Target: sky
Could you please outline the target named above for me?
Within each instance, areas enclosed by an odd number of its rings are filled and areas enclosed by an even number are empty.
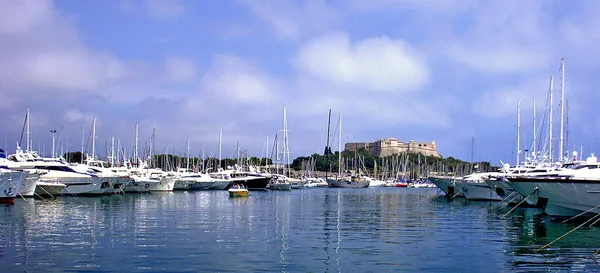
[[[342,142],[369,142],[391,136],[402,141],[435,142],[442,156],[471,160],[515,162],[517,151],[517,100],[521,101],[520,150],[531,149],[535,111],[538,127],[548,128],[547,104],[550,76],[554,77],[554,150],[558,142],[560,116],[561,58],[565,59],[565,142],[586,155],[600,148],[600,109],[595,104],[599,102],[600,32],[600,1],[444,0],[358,0],[336,1],[314,0],[235,0],[211,1],[143,0],[99,1],[0,0],[0,125],[4,130],[4,147],[11,154],[21,139],[26,110],[30,111],[31,141],[34,149],[43,154],[51,154],[52,130],[56,130],[57,151],[79,151],[83,142],[87,153],[91,153],[90,134],[94,116],[96,120],[96,153],[104,157],[113,137],[128,154],[134,149],[135,123],[139,123],[139,146],[147,145],[154,129],[156,133],[156,150],[185,155],[189,138],[190,155],[219,156],[219,129],[222,125],[222,157],[234,157],[237,147],[253,156],[263,157],[266,149],[271,151],[275,134],[282,136],[284,103],[286,108],[291,158],[323,152],[327,137],[328,110],[332,111],[331,130],[337,132],[341,112]],[[333,151],[337,150],[338,136],[333,134]]]

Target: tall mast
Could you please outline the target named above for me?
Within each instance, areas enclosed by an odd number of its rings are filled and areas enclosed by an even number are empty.
[[[114,141],[114,137],[115,136],[111,137],[111,151],[110,156],[111,154],[110,159],[111,167],[114,166],[114,149],[115,151],[114,144],[115,144]]]
[[[134,154],[133,159],[136,165],[136,168],[138,165],[138,143],[139,139],[138,130],[138,124],[136,121],[135,128],[135,139]]]
[[[341,157],[342,152],[341,148],[342,136],[342,114],[340,111],[339,118],[339,134],[338,153],[338,177],[341,177]]]
[[[549,94],[550,92],[549,107],[549,162],[553,162],[553,131],[552,126],[553,128],[553,96],[554,80],[552,75],[550,78]]]
[[[95,157],[95,127],[96,119],[97,118],[93,117],[92,128],[92,149],[91,158],[94,159]]]
[[[290,162],[289,153],[288,136],[287,119],[286,110],[286,106],[284,102],[283,109],[283,123],[284,143],[283,151],[284,155],[284,160],[286,165],[287,171],[287,175],[289,178],[289,168]]]
[[[564,103],[565,91],[564,92],[565,84],[565,61],[563,57],[561,60],[561,69],[560,67],[561,73],[561,117],[560,128],[559,149],[559,160],[563,162],[564,153],[563,155],[564,137],[564,115],[565,107]]]
[[[83,125],[82,128],[82,135],[81,150],[81,154],[80,163],[83,164],[84,154],[84,149],[85,129],[85,125]]]
[[[29,152],[31,147],[30,146],[30,126],[29,115],[30,113],[28,108],[26,111],[26,151]]]
[[[537,154],[536,147],[537,134],[536,123],[536,107],[535,96],[533,99],[533,145],[532,149],[533,157],[532,157],[535,162]]]
[[[517,100],[517,155],[516,166],[519,166],[520,164],[520,152],[521,154],[520,145],[520,139],[521,131],[520,133],[521,123],[521,99]]]
[[[325,149],[324,154],[325,155],[331,154],[331,149],[329,145],[331,144],[329,143],[330,137],[330,129],[331,113],[331,109],[329,109],[328,119],[327,134],[326,141],[326,145]]]
[[[219,135],[219,168],[221,167],[222,153],[222,126],[220,126]]]
[[[189,157],[190,149],[190,140],[189,135],[188,133],[187,142],[187,162],[186,171],[190,170],[189,169],[190,161],[190,155]]]

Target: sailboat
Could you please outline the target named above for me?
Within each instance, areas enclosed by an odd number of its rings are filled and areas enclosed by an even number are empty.
[[[339,129],[338,152],[338,175],[334,178],[328,178],[327,181],[329,187],[342,188],[365,188],[369,186],[370,182],[370,178],[364,176],[359,172],[354,171],[347,174],[342,174],[342,163],[341,156],[342,150],[341,146],[342,138],[342,115],[340,112],[339,117],[339,123],[338,125]]]
[[[283,174],[277,174],[273,176],[270,182],[272,190],[292,190],[292,185],[290,181],[289,174],[290,162],[289,158],[288,135],[287,124],[286,107],[284,103],[283,108],[283,150],[282,152],[284,164],[287,164],[283,168]],[[277,154],[276,158],[279,159],[279,150],[280,149],[276,148],[276,152]],[[277,137],[275,144],[278,148],[277,142]],[[285,173],[287,170],[287,176]]]

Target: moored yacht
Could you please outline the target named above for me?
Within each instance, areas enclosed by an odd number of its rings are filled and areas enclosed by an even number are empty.
[[[327,181],[329,187],[340,188],[365,188],[369,187],[370,183],[370,178],[361,174],[351,173],[347,175],[337,176],[333,178],[328,178]]]
[[[559,218],[572,217],[581,214],[586,214],[586,216],[592,216],[600,213],[600,164],[597,163],[596,157],[592,155],[585,163],[574,164],[568,168],[552,171],[545,175],[515,175],[506,177],[512,187],[522,195],[536,203],[540,207],[544,208],[544,212],[555,218]]]
[[[484,172],[481,173],[474,173],[455,180],[455,185],[458,190],[462,192],[465,197],[470,200],[492,200],[499,201],[503,199],[488,185],[484,182],[484,178],[496,173]]]
[[[7,167],[13,170],[44,170],[45,172],[39,176],[38,182],[43,182],[65,184],[67,187],[63,189],[62,194],[81,195],[100,195],[105,194],[110,184],[101,180],[98,176],[92,173],[82,173],[75,170],[68,164],[58,159],[41,158],[37,153],[30,151],[23,151],[17,146],[16,153],[8,156]]]
[[[14,171],[2,168],[0,171],[0,203],[5,204],[13,204],[14,200],[21,188],[29,172],[18,171]]]

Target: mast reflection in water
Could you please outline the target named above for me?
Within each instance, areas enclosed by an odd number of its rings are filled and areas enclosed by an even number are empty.
[[[306,272],[378,272],[401,271],[433,272],[578,271],[600,271],[591,255],[600,247],[600,234],[597,227],[581,228],[544,250],[536,252],[538,248],[566,233],[578,225],[555,223],[537,215],[536,209],[519,209],[506,217],[500,217],[509,210],[499,203],[469,202],[463,199],[446,200],[434,189],[386,188],[348,189],[315,188],[292,191],[254,192],[247,198],[231,198],[223,191],[176,192],[89,197],[63,197],[45,200],[16,200],[15,205],[0,206],[0,272],[118,271],[123,272],[151,271],[186,272],[211,271],[251,272],[260,271]]]

